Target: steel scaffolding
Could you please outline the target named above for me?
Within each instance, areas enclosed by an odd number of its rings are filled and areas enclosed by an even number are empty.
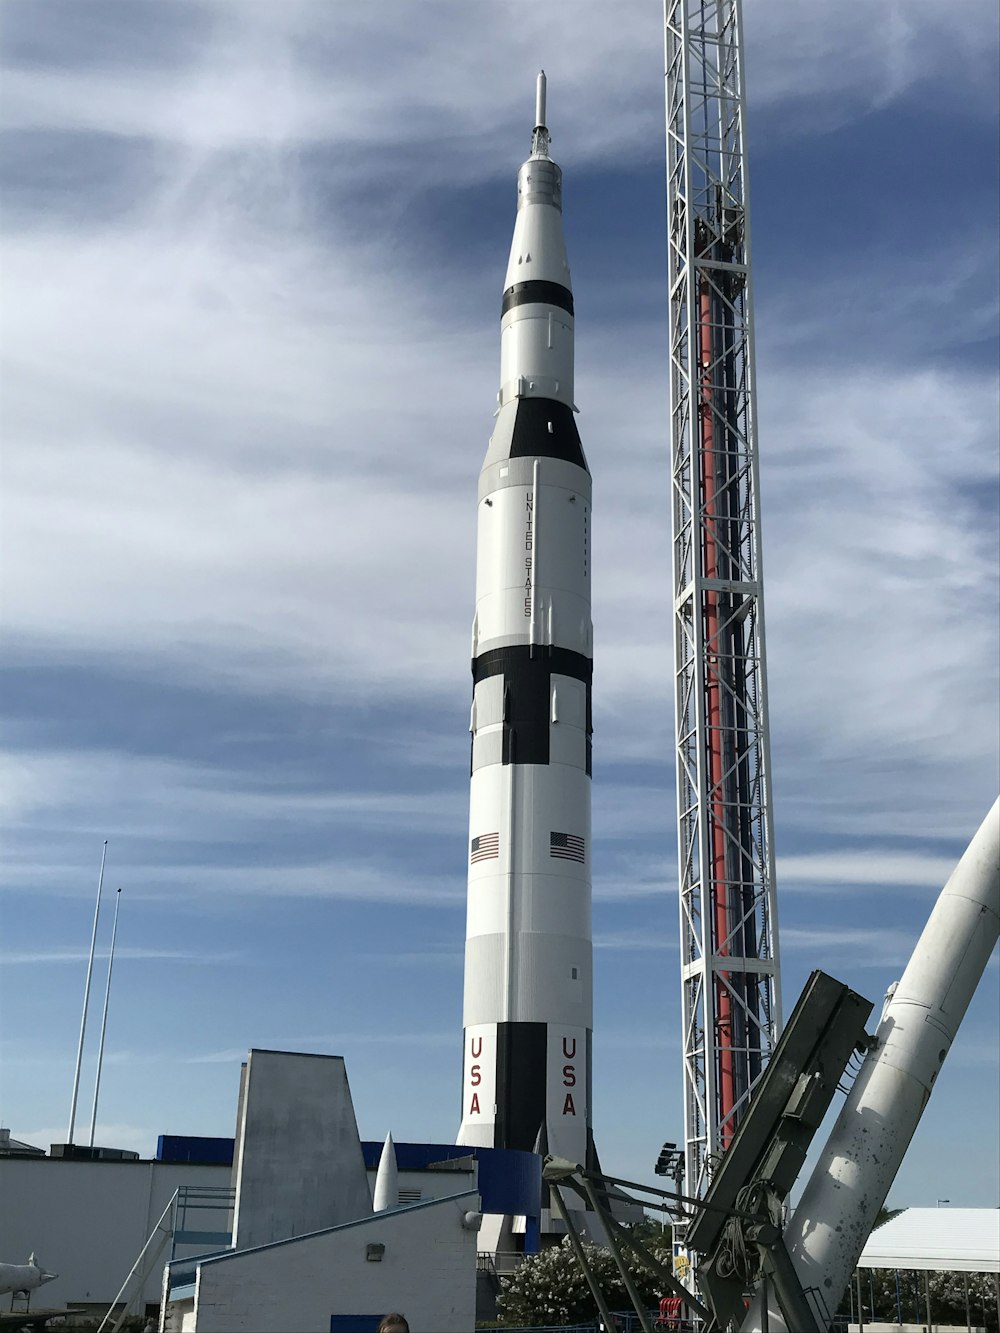
[[[748,1103],[780,1030],[780,988],[770,787],[756,436],[752,299],[740,0],[664,0],[665,35],[671,415],[671,470],[679,887],[686,1192],[699,1198],[705,1191],[715,1158],[726,1149]]]

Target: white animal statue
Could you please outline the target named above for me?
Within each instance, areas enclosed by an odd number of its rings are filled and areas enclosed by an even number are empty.
[[[26,1294],[46,1283],[57,1278],[58,1274],[48,1272],[36,1262],[35,1254],[32,1252],[26,1265],[0,1263],[0,1294],[11,1293],[21,1293]]]

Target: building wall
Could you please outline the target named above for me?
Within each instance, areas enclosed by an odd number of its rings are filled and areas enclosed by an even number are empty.
[[[469,1333],[475,1326],[477,1232],[462,1226],[465,1213],[478,1210],[478,1194],[469,1192],[426,1205],[379,1214],[348,1226],[251,1251],[239,1251],[199,1264],[196,1306],[197,1333],[237,1333],[244,1330],[260,1333],[328,1333],[332,1315],[382,1315],[394,1309],[406,1314],[412,1333]],[[367,1260],[366,1247],[374,1242],[386,1246],[380,1262]]]
[[[339,1057],[280,1052],[252,1049],[249,1055],[241,1100],[241,1118],[237,1133],[236,1204],[233,1245],[242,1250],[352,1221],[371,1212],[371,1201],[344,1060]]]
[[[153,1162],[91,1162],[43,1158],[0,1158],[0,1260],[24,1264],[33,1250],[41,1264],[60,1275],[42,1288],[34,1303],[55,1307],[77,1303],[111,1303],[176,1189],[181,1185],[229,1187],[229,1166]],[[159,1303],[162,1266],[170,1257],[169,1244],[144,1284],[142,1301]],[[199,1223],[206,1230],[225,1227],[225,1211]],[[196,1250],[190,1247],[179,1253],[192,1255]]]

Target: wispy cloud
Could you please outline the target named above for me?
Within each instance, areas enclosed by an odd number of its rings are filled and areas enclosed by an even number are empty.
[[[192,963],[208,965],[224,964],[240,960],[242,956],[238,951],[192,951],[135,947],[122,947],[115,950],[115,962],[154,962],[159,961]],[[0,966],[58,964],[83,962],[89,958],[89,951],[84,949],[50,949],[46,950],[26,951],[7,950],[0,952]],[[109,955],[109,950],[95,949],[94,959],[106,959]]]
[[[628,931],[599,931],[595,934],[593,942],[595,950],[603,950],[621,952],[642,952],[653,951],[672,958],[676,945],[676,939],[646,930],[637,930]]]
[[[337,1055],[342,1050],[381,1046],[428,1047],[455,1046],[455,1033],[450,1031],[422,1031],[390,1032],[382,1031],[311,1034],[280,1038],[254,1044],[263,1049],[297,1052],[314,1052],[321,1048]],[[189,1064],[231,1064],[246,1061],[248,1048],[225,1048],[184,1057],[182,1062]]]
[[[911,853],[883,852],[872,849],[861,852],[835,852],[779,857],[776,868],[778,881],[783,891],[794,891],[799,885],[824,886],[831,889],[882,886],[909,888],[943,887],[955,867],[955,859]]]
[[[781,947],[783,952],[809,954],[811,958],[823,961],[832,958],[845,958],[855,967],[885,968],[903,967],[909,959],[917,938],[916,933],[889,927],[822,927],[816,928],[783,926],[781,932]]]
[[[0,806],[8,817],[23,821],[60,807],[67,815],[75,808],[91,808],[95,802],[114,812],[115,824],[123,830],[152,833],[176,827],[181,820],[194,838],[209,825],[216,832],[225,825],[267,818],[273,822],[318,823],[342,822],[357,826],[442,832],[462,827],[452,806],[452,792],[350,788],[338,773],[338,785],[323,787],[296,774],[271,773],[114,750],[80,748],[72,750],[7,750],[9,762],[0,792]]]
[[[561,133],[575,156],[640,156],[644,138],[656,140],[655,106],[640,92],[645,77],[661,73],[659,12],[634,3],[611,14],[596,0],[579,0],[570,26],[556,3],[536,5],[529,33],[502,8],[426,4],[418,27],[406,22],[410,11],[396,0],[366,10],[332,9],[316,0],[286,0],[279,8],[222,2],[171,10],[171,22],[160,20],[158,59],[136,59],[130,19],[105,29],[98,60],[92,46],[102,27],[87,35],[72,20],[72,5],[57,6],[70,21],[58,24],[62,61],[19,63],[12,39],[5,101],[10,125],[48,128],[69,125],[109,134],[142,135],[199,153],[257,145],[321,142],[335,125],[342,140],[360,150],[386,153],[393,145],[442,142],[453,155],[461,144],[488,142],[495,151],[457,154],[456,167],[483,170],[525,122],[525,93],[510,71],[533,71],[539,51],[550,52],[549,67],[558,96]],[[811,129],[820,115],[863,115],[933,80],[944,99],[990,94],[991,54],[981,35],[992,28],[992,10],[980,0],[944,14],[931,0],[913,0],[873,14],[860,0],[848,0],[802,21],[793,0],[776,0],[747,26],[754,98],[765,106],[812,101]],[[9,23],[12,38],[38,32],[39,18],[24,4]],[[449,77],[440,78],[442,52],[477,51],[477,61],[449,60]],[[396,96],[388,98],[376,71],[392,68]],[[114,65],[116,49],[133,58]]]
[[[227,1065],[244,1062],[247,1057],[247,1048],[241,1047],[237,1048],[226,1048],[184,1057],[184,1062],[190,1064],[223,1064]]]
[[[475,485],[496,388],[496,317],[517,164],[527,144],[537,51],[544,50],[578,297],[580,423],[595,479],[595,891],[599,959],[662,957],[673,970],[675,894],[669,501],[663,252],[661,16],[655,5],[560,4],[540,0],[528,25],[511,22],[509,7],[427,3],[416,26],[400,0],[365,7],[296,0],[150,6],[7,3],[4,8],[4,625],[6,662],[22,669],[7,788],[6,947],[25,941],[15,1003],[68,1038],[48,1064],[71,1069],[79,996],[60,986],[84,952],[46,944],[87,928],[101,837],[110,836],[120,882],[149,904],[157,957],[180,964],[214,913],[260,970],[234,1017],[229,973],[214,1005],[217,1051],[174,1053],[177,1087],[149,1087],[150,1127],[176,1092],[176,1115],[229,1127],[242,1042],[348,1052],[376,1079],[365,1047],[444,1072],[426,1088],[428,1107],[458,1061],[455,988],[465,886],[465,758]],[[795,966],[827,956],[870,968],[907,956],[917,894],[941,882],[996,780],[995,366],[963,349],[993,331],[987,168],[967,172],[962,235],[923,228],[916,195],[893,199],[913,238],[891,262],[823,253],[810,224],[790,225],[786,149],[805,142],[824,188],[868,218],[872,196],[823,165],[834,137],[858,154],[917,105],[931,106],[962,154],[963,127],[995,120],[995,15],[983,0],[818,6],[775,0],[747,17],[753,169],[765,165],[755,203],[783,221],[777,277],[758,284],[759,406],[772,733],[780,890],[795,896],[781,944]],[[371,974],[370,921],[378,907],[445,908],[421,918],[386,910],[386,954],[421,981],[419,1032],[367,1034],[358,996]],[[907,916],[889,931],[825,929],[807,903],[876,886]],[[604,1018],[613,1043],[663,1046],[662,1027],[628,1029],[615,1009]],[[122,1031],[121,1058],[140,1062],[149,1016],[136,1004],[137,1032]],[[138,1086],[131,1080],[129,1114],[101,1134],[128,1147]],[[301,1031],[302,1012],[334,1014],[342,1030]],[[25,1095],[61,1098],[38,1064]],[[20,1124],[48,1124],[48,1113],[22,1109]],[[946,163],[936,161],[925,188],[938,191]],[[199,970],[199,1006],[213,973]],[[200,1031],[196,1007],[177,1019]]]
[[[204,903],[221,897],[306,898],[427,907],[450,907],[465,903],[466,877],[457,871],[452,877],[419,873],[402,879],[396,862],[386,856],[379,862],[347,859],[246,865],[230,861],[225,864],[186,863],[120,866],[120,877],[129,883],[131,894],[136,900],[187,901]],[[28,867],[14,876],[8,871],[7,887],[21,891],[35,878]],[[55,891],[70,896],[92,896],[93,888],[76,883],[69,891],[61,884]]]
[[[384,952],[357,954],[357,963],[364,965],[377,965],[386,975],[396,966],[437,969],[462,967],[465,955],[458,949],[451,950],[435,948],[429,948],[423,951],[407,951],[391,950]]]

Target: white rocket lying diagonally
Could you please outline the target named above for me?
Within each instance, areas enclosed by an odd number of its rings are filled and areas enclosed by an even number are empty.
[[[584,1164],[590,1157],[592,986],[591,887],[591,728],[592,634],[590,576],[591,481],[573,414],[573,300],[562,230],[560,168],[549,158],[544,73],[540,75],[532,154],[519,170],[516,224],[503,294],[501,328],[501,381],[496,422],[479,481],[476,609],[472,644],[473,696],[467,943],[465,973],[463,1102],[460,1144],[532,1150],[540,1141],[550,1152]]]

